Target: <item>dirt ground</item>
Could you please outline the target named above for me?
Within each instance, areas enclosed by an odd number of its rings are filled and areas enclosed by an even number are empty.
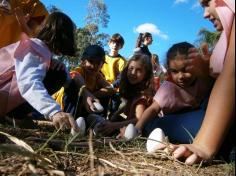
[[[154,154],[148,154],[145,149],[146,140],[141,138],[128,142],[123,141],[112,138],[96,137],[95,139],[92,135],[80,136],[75,139],[72,138],[68,131],[66,132],[57,132],[51,124],[45,122],[36,124],[36,129],[24,129],[16,128],[4,125],[0,125],[0,175],[73,175],[146,175],[156,175],[160,176],[169,175],[174,176],[179,175],[188,176],[201,176],[205,175],[220,176],[228,176],[235,175],[235,163],[226,163],[223,161],[215,160],[210,163],[203,163],[199,165],[191,166],[185,166],[182,162],[174,160],[172,157],[161,151],[159,151]]]

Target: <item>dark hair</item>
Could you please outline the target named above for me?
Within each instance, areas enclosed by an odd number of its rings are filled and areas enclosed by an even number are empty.
[[[71,19],[66,14],[57,11],[50,14],[47,18],[43,28],[42,28],[37,37],[38,38],[42,40],[49,48],[50,50],[56,54],[61,54],[65,55],[74,56],[75,54],[75,37],[74,35],[75,25]]]
[[[177,55],[179,54],[186,55],[188,54],[188,50],[193,47],[195,46],[187,42],[179,42],[181,43],[177,43],[173,45],[172,46],[167,52],[167,56],[166,54],[167,60],[167,65],[169,68],[169,64],[170,60],[174,60]]]
[[[126,98],[124,99],[129,99],[143,94],[144,95],[148,95],[152,96],[154,95],[153,88],[153,70],[152,65],[150,59],[147,55],[139,54],[134,54],[129,60],[126,66],[121,73],[120,91],[121,97]],[[142,82],[135,85],[130,84],[127,77],[128,68],[130,64],[132,61],[136,61],[140,62],[145,69],[146,70],[146,74],[144,79]]]
[[[115,42],[121,45],[122,48],[124,44],[124,38],[118,33],[114,33],[116,34],[113,34],[109,41],[110,42]]]
[[[152,34],[148,32],[144,32],[146,33],[140,33],[137,39],[135,48],[141,47],[142,44],[145,38],[150,37],[152,37]]]
[[[159,65],[160,65],[159,56],[156,54],[152,54],[151,60],[153,61],[153,60]]]
[[[81,60],[83,61],[87,59],[95,60],[101,62],[99,63],[104,63],[105,61],[105,52],[103,48],[101,46],[97,45],[89,45],[89,46],[85,48],[84,52],[83,52]]]

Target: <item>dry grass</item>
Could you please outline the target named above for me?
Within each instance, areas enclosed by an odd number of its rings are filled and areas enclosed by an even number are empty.
[[[227,164],[221,161],[214,161],[210,164],[196,165],[191,167],[173,159],[172,157],[161,151],[159,151],[154,154],[148,154],[145,150],[145,140],[140,138],[137,139],[130,142],[120,141],[113,138],[94,138],[90,132],[87,136],[78,138],[73,140],[69,134],[59,131],[55,131],[53,127],[49,124],[39,125],[37,129],[31,130],[12,128],[0,126],[0,131],[16,137],[15,139],[2,133],[0,136],[0,175],[84,175],[156,175],[160,176],[165,175],[197,176],[208,175],[228,175],[226,176],[235,175],[235,168],[234,163]]]

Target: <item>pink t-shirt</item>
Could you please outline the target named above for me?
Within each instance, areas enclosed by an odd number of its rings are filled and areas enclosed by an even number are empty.
[[[154,97],[154,101],[156,101],[159,105],[161,107],[162,113],[166,114],[176,112],[183,109],[188,108],[194,108],[198,107],[203,99],[208,95],[210,88],[206,87],[204,83],[197,79],[194,84],[193,86],[184,89],[169,81],[164,81],[156,93]]]
[[[215,47],[211,56],[210,61],[210,70],[211,74],[213,77],[217,77],[221,71],[222,71],[225,58],[228,47],[229,39],[234,17],[235,15],[235,0],[217,0],[216,3],[216,10],[218,14],[220,19],[223,26],[223,30],[221,34],[220,38]]]
[[[19,82],[17,81],[16,70],[16,60],[18,60],[20,65],[24,64],[23,59],[24,61],[26,57],[30,57],[33,64],[34,60],[30,55],[35,54],[34,58],[38,60],[42,60],[41,62],[46,66],[45,70],[48,70],[50,63],[51,57],[51,53],[48,49],[43,42],[38,39],[29,39],[27,35],[22,34],[22,40],[16,43],[7,46],[0,49],[0,64],[1,62],[0,69],[0,97],[1,101],[0,110],[0,116],[5,114],[26,101],[22,96],[19,90]],[[22,71],[26,73],[35,68],[29,66],[30,68],[24,67],[28,68]],[[23,80],[22,77],[17,79]],[[28,84],[32,83],[28,80]],[[35,74],[36,72],[39,70],[35,70]],[[31,77],[30,73],[28,77]],[[29,89],[30,91],[30,86]]]

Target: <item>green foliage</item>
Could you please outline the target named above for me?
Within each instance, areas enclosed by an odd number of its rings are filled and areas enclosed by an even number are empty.
[[[104,47],[107,45],[109,37],[110,37],[108,34],[104,33],[100,33],[100,27],[105,28],[108,26],[109,21],[110,17],[107,11],[107,7],[103,0],[89,0],[87,8],[87,14],[85,18],[85,25],[86,26],[77,28],[75,33],[76,43],[76,56],[74,57],[70,57],[64,56],[57,58],[60,60],[64,62],[69,69],[74,68],[79,65],[81,56],[83,52],[86,47],[92,44],[96,44],[101,46]],[[57,11],[62,11],[54,5],[50,5],[52,6],[47,7],[48,11],[51,13]]]
[[[58,12],[58,11],[61,12],[61,10],[54,5],[50,5],[52,6],[47,7],[47,9],[49,13]]]
[[[107,12],[107,8],[105,2],[104,4],[103,0],[89,0],[88,6],[87,7],[88,15],[86,17],[86,22],[89,26],[91,24],[100,25],[105,28],[107,27],[110,17]]]
[[[108,24],[110,16],[108,15],[107,10],[106,4],[101,0],[90,0],[88,4],[87,11],[87,15],[85,19],[86,25],[83,27],[77,29],[76,32],[76,46],[77,50],[76,53],[76,57],[70,58],[68,60],[70,67],[74,67],[80,63],[80,59],[85,48],[90,45],[92,44],[96,44],[102,46],[102,47],[106,46],[108,42],[109,36],[108,34],[102,33],[99,32],[100,26],[106,28]]]
[[[208,43],[209,49],[212,50],[219,39],[221,33],[217,31],[213,32],[210,31],[204,28],[200,29],[200,30],[198,34],[199,38],[197,41],[197,45],[200,46],[200,44],[204,42]]]

